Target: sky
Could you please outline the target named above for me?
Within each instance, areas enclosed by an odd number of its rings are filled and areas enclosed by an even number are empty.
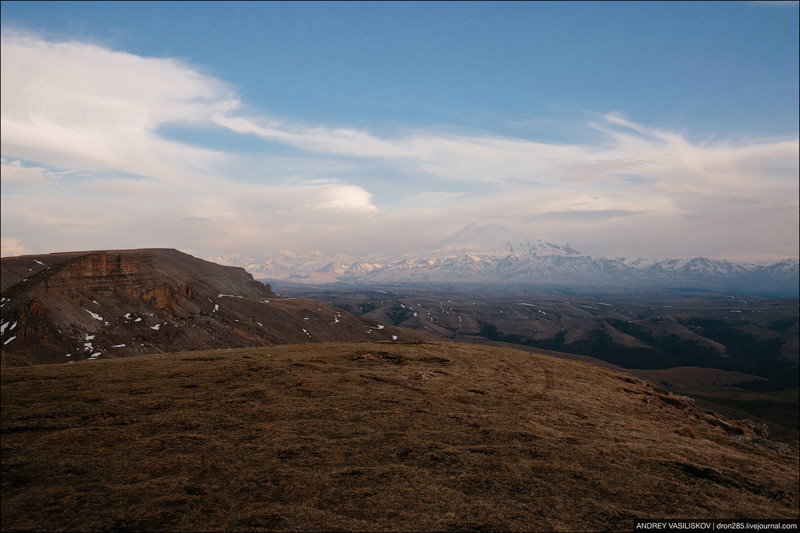
[[[499,223],[550,242],[568,243],[580,252],[610,257],[708,257],[744,261],[768,261],[799,257],[799,38],[798,2],[76,2],[2,2],[1,227],[3,256],[61,251],[161,247],[176,248],[198,256],[262,257],[282,251],[359,255],[402,254],[427,246],[470,224]]]

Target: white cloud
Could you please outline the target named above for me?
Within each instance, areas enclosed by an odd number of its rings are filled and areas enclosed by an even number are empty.
[[[313,207],[317,209],[352,212],[356,213],[375,214],[379,211],[371,201],[372,195],[361,187],[348,185],[328,185],[330,186],[318,187],[313,191],[317,202]]]
[[[798,138],[691,142],[685,135],[636,123],[618,112],[594,116],[587,126],[597,134],[593,142],[551,143],[486,134],[470,135],[408,129],[395,135],[377,136],[368,130],[293,123],[244,113],[233,88],[179,60],[141,57],[79,42],[52,43],[32,35],[4,34],[2,38],[2,235],[13,235],[37,250],[168,245],[205,251],[207,255],[321,247],[352,252],[397,246],[414,247],[430,243],[474,220],[502,219],[532,234],[601,252],[631,255],[798,255]],[[168,140],[158,133],[170,125],[256,135],[267,144],[292,147],[278,154],[232,154]]]
[[[31,254],[33,251],[19,243],[21,242],[17,239],[2,237],[0,240],[0,255],[3,257],[25,255]]]
[[[2,39],[2,151],[4,155],[41,163],[55,168],[108,169],[174,181],[186,181],[206,174],[206,169],[220,157],[219,153],[161,139],[155,132],[160,126],[173,123],[190,124],[210,124],[209,115],[234,108],[239,104],[225,84],[172,59],[146,58],[78,42],[51,43],[33,36],[4,32]]]

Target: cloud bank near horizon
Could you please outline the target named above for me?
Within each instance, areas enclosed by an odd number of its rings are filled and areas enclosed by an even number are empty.
[[[2,31],[2,254],[61,250],[168,246],[204,255],[260,255],[285,249],[347,253],[404,252],[429,244],[473,221],[501,221],[533,236],[569,243],[581,251],[605,255],[652,257],[708,256],[735,259],[774,259],[798,256],[798,160],[800,153],[798,138],[689,140],[685,134],[639,124],[619,112],[587,114],[581,142],[555,143],[496,135],[491,132],[467,133],[415,127],[380,135],[366,129],[279,120],[242,102],[233,86],[182,60],[139,56],[80,41],[52,42],[33,34]],[[193,140],[192,133],[204,134],[202,142]]]

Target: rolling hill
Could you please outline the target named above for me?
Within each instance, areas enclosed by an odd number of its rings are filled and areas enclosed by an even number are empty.
[[[795,449],[767,438],[759,424],[731,421],[636,378],[593,365],[513,350],[466,343],[323,343],[164,354],[61,365],[39,365],[2,370],[2,522],[4,530],[282,531],[287,530],[410,531],[565,531],[632,530],[634,518],[798,518],[798,463]]]
[[[793,443],[798,440],[798,343],[800,339],[797,299],[744,297],[708,292],[667,291],[594,294],[575,291],[498,292],[458,290],[434,285],[389,285],[349,287],[315,286],[274,282],[282,294],[320,299],[358,316],[437,335],[455,341],[513,347],[521,350],[539,351],[623,370],[679,394],[689,394],[707,407],[735,418],[750,418],[769,424],[771,433]]]

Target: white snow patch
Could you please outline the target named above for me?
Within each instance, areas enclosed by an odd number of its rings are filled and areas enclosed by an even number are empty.
[[[215,306],[213,311],[211,311],[213,312],[211,313],[216,312],[219,310],[219,305],[215,303],[214,306]]]
[[[4,334],[7,327],[8,327],[9,323],[7,322],[0,325],[0,335]]]
[[[88,340],[93,340],[95,337],[95,335],[91,335],[87,334],[85,338],[85,340],[90,341]]]
[[[311,336],[306,329],[303,328],[303,332],[310,338],[311,338]]]
[[[89,360],[94,360],[98,358],[101,354],[102,353],[98,351],[98,352],[93,353],[89,358]]]
[[[270,303],[270,300],[262,300],[261,303]]]
[[[156,325],[151,327],[150,329],[157,330],[159,330],[161,326],[167,324],[166,322],[161,324],[156,324]]]
[[[16,321],[10,326],[9,331],[14,330],[17,325],[18,322]]]
[[[243,296],[234,295],[228,294],[224,294],[220,293],[219,295],[218,293],[218,297],[228,297],[243,298]]]
[[[398,340],[398,337],[396,335],[392,335],[392,340]]]
[[[124,315],[124,318],[129,320],[131,317],[131,313],[129,312]]]
[[[262,323],[259,322],[254,320],[259,326],[264,327]]]
[[[529,303],[518,302],[517,305],[528,306],[534,307],[538,307],[537,304],[533,304]]]
[[[117,348],[126,347],[126,344],[119,344],[115,345],[112,345],[111,348]]]
[[[98,305],[102,305],[100,303],[95,300],[92,300],[92,302]]]
[[[66,354],[66,357],[70,357],[73,355],[71,354]]]
[[[418,313],[414,312],[413,316],[417,317],[418,315]]]
[[[11,337],[3,343],[3,345],[7,345],[8,344],[12,341],[15,340],[16,336],[13,336]]]
[[[133,321],[138,322],[139,322],[143,319],[140,317],[137,318]]]
[[[380,329],[384,329],[385,326],[383,325],[377,325],[377,329],[382,330]]]
[[[86,311],[95,319],[102,322],[103,321],[103,317],[102,317],[98,314],[92,312],[84,308],[85,312]]]
[[[47,266],[47,265],[41,262],[42,261],[35,260],[33,261],[43,266]]]

